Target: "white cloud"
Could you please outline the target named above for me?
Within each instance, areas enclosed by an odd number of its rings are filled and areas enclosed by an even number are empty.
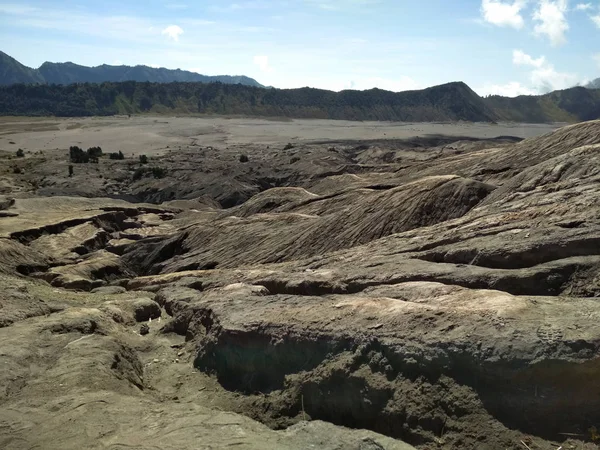
[[[531,74],[530,78],[533,85],[542,93],[550,92],[550,91],[569,88],[577,85],[580,80],[576,74],[557,72],[551,64],[545,66],[540,68],[536,68]]]
[[[597,27],[600,28],[600,14],[595,16],[590,16],[590,17]]]
[[[508,2],[499,0],[482,0],[481,11],[484,20],[494,25],[510,27],[517,29],[523,28],[524,22],[521,12],[524,8],[526,6],[527,0],[513,0],[512,2]]]
[[[566,18],[566,14],[568,7],[568,0],[539,0],[538,6],[533,15],[533,19],[537,22],[534,29],[536,34],[547,37],[553,46],[557,46],[566,43],[566,38],[565,34],[570,29]]]
[[[580,11],[586,11],[594,7],[593,6],[591,3],[580,3],[575,6],[575,10]]]
[[[546,61],[544,55],[536,59],[525,53],[521,50],[513,50],[513,64],[518,65],[526,65],[534,67],[540,68],[546,64]]]
[[[540,67],[535,67],[529,75],[530,83],[530,87],[519,82],[511,82],[504,84],[495,84],[489,83],[474,90],[480,95],[499,95],[509,97],[515,97],[521,95],[538,95],[547,93],[555,90],[566,89],[581,84],[586,84],[576,74],[559,72],[555,70],[554,65],[546,64]]]
[[[511,82],[501,85],[488,83],[480,88],[476,88],[475,90],[478,94],[482,96],[493,95],[498,95],[508,97],[515,97],[521,95],[534,95],[538,93],[538,92],[528,87],[524,86],[518,82]]]
[[[269,57],[265,55],[255,55],[253,59],[253,63],[258,66],[261,71],[264,72],[268,72],[272,71],[272,69],[269,64]]]
[[[167,38],[171,39],[176,42],[179,40],[179,36],[184,33],[183,29],[180,27],[176,25],[170,25],[168,26],[162,30],[161,34],[167,36]]]
[[[534,90],[540,93],[545,93],[553,90],[569,88],[577,84],[579,80],[577,74],[558,72],[553,65],[548,62],[543,55],[538,58],[534,58],[521,50],[513,50],[513,65],[529,66],[533,68],[529,77]]]

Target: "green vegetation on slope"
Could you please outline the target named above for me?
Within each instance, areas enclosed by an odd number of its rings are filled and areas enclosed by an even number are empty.
[[[396,93],[380,90],[335,92],[310,88],[292,89],[271,89],[220,83],[155,83],[128,81],[96,84],[76,84],[60,85],[22,84],[0,87],[0,115],[81,116],[147,113],[208,114],[359,120],[420,121],[508,121],[538,123],[553,122],[576,122],[600,118],[600,91],[578,87],[539,96],[521,96],[514,98],[495,96],[482,99],[464,83],[456,82],[421,90]]]
[[[582,87],[576,87],[555,92],[539,96],[522,96],[511,98],[496,96],[491,96],[485,99],[486,104],[495,112],[500,120],[508,121],[540,123],[549,122],[572,122],[592,120],[600,118],[600,90],[587,89]]]
[[[127,114],[145,112],[176,113],[239,114],[258,116],[273,116],[362,120],[441,121],[495,121],[495,115],[478,95],[463,83],[451,83],[418,91],[396,93],[375,89],[368,91],[349,91],[335,92],[308,88],[284,90],[216,83],[203,84],[199,83],[141,83],[130,81],[119,83],[56,85],[17,85],[0,87],[0,115],[40,115],[77,116]]]

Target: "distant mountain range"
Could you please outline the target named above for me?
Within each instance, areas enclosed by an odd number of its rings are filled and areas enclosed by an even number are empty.
[[[227,75],[215,76],[208,76],[178,69],[174,70],[163,68],[154,68],[142,65],[132,66],[121,65],[119,66],[103,65],[95,67],[90,67],[78,65],[71,62],[61,63],[44,62],[38,69],[29,68],[7,54],[0,52],[0,85],[9,85],[17,83],[31,84],[35,83],[58,84],[117,82],[128,81],[167,83],[172,82],[201,82],[205,83],[218,82],[229,84],[241,84],[249,86],[262,87],[256,80],[245,76],[231,76]]]
[[[576,122],[600,118],[600,92],[593,83],[586,87],[575,87],[538,96],[521,96],[513,98],[494,96],[482,98],[462,82],[454,82],[421,90],[395,93],[378,89],[335,92],[310,88],[292,89],[265,88],[248,77],[210,77],[178,70],[155,69],[144,66],[102,66],[91,68],[68,63],[61,64],[45,63],[38,69],[27,68],[7,55],[0,53],[0,78],[5,85],[0,87],[0,115],[29,115],[80,116],[149,113],[208,114],[359,120],[410,121],[461,121],[484,122],[507,121],[536,123],[557,122]],[[139,81],[153,81],[149,85]],[[73,85],[85,81],[86,85]]]

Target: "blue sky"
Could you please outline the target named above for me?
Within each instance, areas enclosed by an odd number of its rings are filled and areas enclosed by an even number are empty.
[[[309,86],[335,90],[379,88],[397,91],[422,88],[451,81],[464,81],[481,95],[494,94],[511,95],[539,93],[568,87],[600,76],[600,0],[231,0],[151,0],[139,1],[25,0],[5,3],[0,0],[0,49],[28,66],[37,67],[45,61],[61,62],[70,61],[83,65],[116,64],[139,64],[191,70],[206,74],[245,74],[264,84],[282,88]]]

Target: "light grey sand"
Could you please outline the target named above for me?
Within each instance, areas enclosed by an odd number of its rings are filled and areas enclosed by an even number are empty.
[[[120,150],[127,154],[144,153],[150,155],[164,152],[168,145],[171,149],[186,145],[215,146],[252,143],[269,145],[284,142],[304,142],[330,140],[352,140],[399,139],[438,134],[479,138],[491,138],[501,136],[514,136],[524,138],[541,135],[556,129],[560,125],[544,124],[430,123],[362,122],[309,119],[295,120],[274,120],[250,118],[206,118],[186,117],[119,116],[115,117],[71,118],[0,118],[0,149],[8,151],[19,148],[31,151],[69,148],[72,144],[86,147],[99,145],[109,151]]]

